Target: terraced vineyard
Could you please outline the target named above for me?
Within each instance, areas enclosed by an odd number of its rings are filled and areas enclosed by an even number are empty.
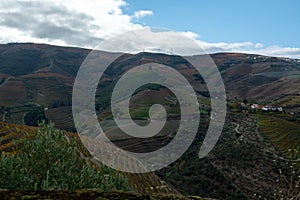
[[[259,127],[260,131],[263,135],[267,136],[273,145],[281,151],[285,157],[289,157],[290,153],[290,151],[294,149],[298,151],[297,158],[300,158],[300,124],[295,122],[285,120],[277,117],[262,115],[258,115],[257,117],[259,121]]]
[[[283,97],[273,101],[272,103],[275,105],[282,105],[285,109],[285,111],[295,113],[295,112],[298,113],[300,112],[300,95],[298,94],[292,94],[290,95],[283,95]]]
[[[24,137],[30,138],[34,136],[34,129],[36,128],[26,126],[18,125],[14,125],[0,122],[0,152],[12,152],[16,150],[15,144],[14,141],[16,141],[22,138],[26,138]]]

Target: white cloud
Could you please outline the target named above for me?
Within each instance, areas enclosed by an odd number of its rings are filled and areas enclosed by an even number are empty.
[[[263,48],[264,46],[264,45],[260,43],[256,43],[255,46],[255,48]]]
[[[133,17],[134,18],[138,18],[136,19],[141,18],[147,16],[152,16],[153,15],[153,11],[149,10],[138,10],[140,11],[135,11]]]
[[[113,38],[102,43],[97,49],[100,50],[112,52],[116,52],[137,53],[143,51],[149,52],[166,53],[171,54],[185,55],[204,54],[205,52],[201,50],[198,45],[192,34],[188,33],[178,33],[178,32],[155,28],[156,29],[147,28],[143,28],[145,29],[136,30],[133,32],[129,32],[121,34],[117,37]]]
[[[135,11],[133,15],[124,14],[122,10],[127,6],[126,0],[45,0],[41,1],[33,0],[0,0],[0,43],[15,42],[26,42],[47,43],[59,45],[80,46],[78,47],[92,48],[96,47],[102,40],[127,31],[143,28],[144,26],[132,21],[143,17],[153,15],[152,10],[143,10]],[[233,43],[220,42],[216,43],[211,43],[200,40],[200,36],[192,32],[182,32],[183,35],[198,43],[198,45],[209,53],[222,52],[239,52],[296,58],[300,58],[300,48],[294,48],[274,46],[265,46],[260,43],[245,42]],[[183,45],[178,41],[173,41],[178,45]]]
[[[121,0],[85,0],[84,2],[81,0],[54,0],[32,1],[6,0],[0,0],[0,42],[44,42],[61,45],[69,45],[93,48],[103,39],[120,33],[143,27],[132,22],[131,16],[127,15],[122,12],[122,8],[127,5],[125,1]]]
[[[134,33],[129,32],[129,34],[126,33],[105,42],[98,48],[101,50],[119,52],[136,53],[142,51],[166,53],[172,53],[182,55],[193,55],[210,53],[227,52],[258,54],[269,56],[287,57],[294,58],[300,58],[300,48],[291,48],[275,46],[264,47],[264,45],[260,43],[245,42],[235,43],[227,43],[223,42],[215,43],[211,43],[199,40],[199,36],[197,34],[190,32],[179,32],[165,30],[153,29],[155,30],[147,29],[140,30],[135,30]]]
[[[275,46],[265,46],[264,44],[260,43],[245,42],[233,43],[220,42],[216,43],[211,43],[203,41],[198,39],[199,38],[197,34],[192,33],[188,32],[185,32],[184,35],[198,43],[198,44],[202,49],[208,53],[227,52],[235,52],[244,53],[255,54],[259,54],[267,56],[271,56],[286,57],[300,59],[300,48],[282,47],[274,45]]]
[[[263,44],[259,43],[246,42],[238,43],[209,43],[202,41],[197,41],[200,47],[204,48],[208,53],[225,52],[235,52],[244,53],[255,54],[259,54],[267,56],[273,56],[284,57],[295,58],[300,59],[300,48],[281,47],[279,46],[266,46],[266,48]]]
[[[245,53],[254,53],[271,56],[285,57],[294,58],[300,59],[300,48],[281,47],[279,46],[269,46],[269,47],[257,49],[253,50],[245,51]]]
[[[201,37],[199,35],[195,33],[190,31],[185,31],[187,32],[182,32],[180,33],[187,37],[191,39],[197,40],[197,39]]]

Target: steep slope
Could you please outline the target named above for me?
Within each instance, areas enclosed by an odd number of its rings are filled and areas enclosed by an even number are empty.
[[[192,146],[188,150],[181,158],[170,166],[160,171],[159,175],[173,184],[184,194],[206,195],[212,198],[230,199],[272,199],[276,196],[280,195],[280,190],[285,199],[292,198],[297,199],[297,195],[300,191],[297,185],[300,181],[299,177],[300,173],[300,169],[294,169],[297,163],[285,157],[283,152],[274,147],[271,140],[265,135],[259,133],[258,122],[254,116],[249,117],[241,113],[229,113],[227,117],[225,126],[221,137],[211,153],[206,158],[202,159],[197,158],[203,136],[205,132],[205,124],[202,119],[201,127]]]
[[[261,102],[267,102],[276,99],[282,98],[286,95],[299,95],[300,89],[299,83],[300,79],[300,60],[296,60],[285,58],[269,57],[258,55],[236,54],[228,54],[216,54],[212,55],[213,60],[215,61],[220,70],[230,99],[238,98],[241,99],[252,99]]]

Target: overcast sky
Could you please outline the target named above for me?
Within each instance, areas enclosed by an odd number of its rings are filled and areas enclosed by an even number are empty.
[[[17,42],[30,42],[93,48],[109,37],[120,33],[145,27],[158,27],[170,29],[183,33],[194,40],[208,52],[242,52],[296,58],[300,58],[300,1],[294,0],[285,1],[275,0],[267,0],[263,1],[255,0],[246,2],[234,0],[222,1],[215,0],[209,1],[193,0],[187,1],[163,0],[59,0],[0,0],[0,43]]]

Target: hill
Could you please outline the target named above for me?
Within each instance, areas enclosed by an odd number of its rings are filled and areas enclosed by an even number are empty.
[[[76,74],[82,62],[90,50],[77,48],[52,46],[43,44],[14,44],[0,45],[0,112],[2,121],[14,123],[24,123],[24,114],[36,106],[45,108],[45,114],[47,118],[55,123],[58,128],[75,131],[71,116],[71,100],[72,88]],[[236,99],[240,100],[247,99],[254,102],[267,103],[274,101],[278,104],[282,105],[290,112],[299,112],[299,103],[296,99],[298,99],[300,88],[300,61],[291,59],[268,57],[257,55],[223,53],[211,55],[222,75],[226,89],[227,97],[232,100]],[[105,107],[109,98],[106,94],[115,83],[111,80],[118,78],[125,71],[137,65],[152,62],[156,62],[172,66],[187,77],[201,95],[208,96],[204,82],[195,78],[196,71],[183,60],[180,57],[161,54],[142,53],[137,55],[125,55],[118,59],[107,73],[106,79],[101,81],[102,89],[98,91],[96,96],[97,106],[104,103]],[[101,99],[97,98],[101,92]],[[295,99],[295,101],[288,100],[288,98]],[[127,64],[126,68],[122,67]]]
[[[86,49],[61,47],[41,44],[14,44],[0,45],[0,108],[1,120],[14,123],[24,123],[24,114],[38,107],[43,107],[47,118],[55,123],[57,127],[63,129],[71,131],[75,131],[73,122],[71,117],[71,101],[72,87],[78,70],[85,57],[91,51]],[[282,105],[288,112],[299,112],[299,100],[298,102],[299,91],[300,61],[291,59],[270,57],[256,55],[225,53],[211,55],[222,74],[227,94],[228,100],[247,100],[264,104],[275,101],[277,105]],[[186,76],[189,81],[198,88],[194,88],[202,95],[209,96],[203,81],[196,81],[195,75],[196,71],[183,60],[176,56],[172,56],[161,54],[155,54],[144,53],[136,55],[125,55],[116,61],[108,72],[106,79],[99,83],[103,87],[96,95],[97,107],[106,107],[109,90],[113,87],[114,83],[112,78],[117,79],[125,71],[136,65],[152,62],[157,62],[172,66]],[[291,102],[289,98],[296,99]],[[121,68],[127,64],[127,68]],[[101,92],[101,98],[99,98],[99,92]]]
[[[139,193],[150,192],[156,194],[168,193],[173,194],[196,195],[222,199],[251,199],[264,198],[271,199],[279,195],[279,191],[287,197],[299,193],[299,188],[294,188],[300,180],[294,178],[300,173],[297,167],[294,174],[290,171],[290,166],[297,166],[299,155],[290,155],[293,150],[300,152],[299,141],[300,109],[300,60],[233,53],[211,54],[212,58],[220,70],[226,88],[228,108],[225,126],[218,144],[206,158],[200,160],[197,156],[211,118],[210,98],[205,83],[193,67],[179,56],[148,53],[144,52],[136,55],[125,54],[113,62],[100,81],[97,89],[95,102],[97,114],[100,123],[106,123],[113,118],[110,108],[111,91],[122,74],[135,66],[147,63],[156,62],[171,66],[185,76],[196,92],[200,106],[201,118],[199,129],[194,142],[184,155],[176,162],[156,173],[134,175],[130,173],[126,175]],[[9,152],[14,150],[14,146],[11,141],[25,136],[27,132],[31,133],[35,128],[23,125],[37,125],[37,121],[46,120],[54,122],[56,128],[72,132],[76,132],[73,121],[71,103],[72,88],[78,69],[90,50],[85,49],[53,46],[41,44],[8,44],[0,46],[0,121],[9,122],[1,125],[1,149]],[[145,140],[124,136],[120,130],[109,125],[106,131],[115,144],[124,149],[136,152],[147,152],[160,148],[171,141],[179,125],[175,123],[179,118],[179,105],[173,93],[166,88],[155,85],[148,85],[141,88],[132,96],[130,104],[131,116],[138,124],[140,120],[147,120],[149,107],[156,103],[162,103],[168,112],[168,120],[171,120],[157,136]],[[284,111],[263,111],[261,106],[268,106],[273,107],[282,107]],[[257,104],[257,108],[251,109],[252,104]]]

